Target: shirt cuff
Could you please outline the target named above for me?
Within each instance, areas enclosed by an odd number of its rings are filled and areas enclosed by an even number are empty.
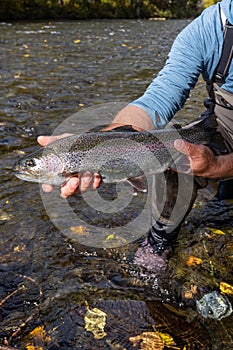
[[[155,127],[155,129],[160,129],[164,128],[167,123],[167,121],[166,121],[160,117],[159,116],[156,112],[143,103],[138,101],[134,101],[129,104],[130,105],[136,106],[140,108],[145,112],[146,112],[151,119]]]

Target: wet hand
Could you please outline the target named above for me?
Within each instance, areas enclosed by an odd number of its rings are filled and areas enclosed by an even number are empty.
[[[61,186],[61,196],[62,198],[66,198],[70,196],[76,192],[81,193],[88,190],[93,190],[97,189],[100,185],[101,181],[101,177],[98,173],[84,172],[85,173],[81,173],[76,176],[69,179],[65,184]],[[44,147],[53,142],[57,140],[72,135],[71,134],[66,134],[68,133],[56,136],[39,136],[37,140],[40,145]],[[42,187],[45,192],[49,192],[53,191],[53,185],[43,184]]]
[[[206,146],[202,145],[198,145],[189,143],[185,141],[179,139],[174,142],[175,148],[180,152],[188,156],[191,173],[194,175],[200,176],[208,178],[218,178],[218,157],[216,157],[210,148]]]

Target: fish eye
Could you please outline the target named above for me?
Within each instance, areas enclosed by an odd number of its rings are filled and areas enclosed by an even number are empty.
[[[26,159],[23,164],[23,166],[28,167],[33,167],[37,164],[36,163],[34,159]]]

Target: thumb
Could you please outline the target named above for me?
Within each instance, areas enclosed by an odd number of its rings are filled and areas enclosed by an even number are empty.
[[[42,146],[44,146],[42,147],[49,145],[47,144],[51,143],[51,137],[49,136],[38,136],[37,138],[37,142]]]
[[[197,145],[188,142],[181,139],[178,139],[174,141],[174,147],[180,152],[191,157],[194,152],[195,152],[196,146]]]
[[[51,143],[62,138],[67,137],[72,135],[73,134],[65,133],[64,134],[51,136],[46,136],[42,135],[37,137],[37,141],[40,145],[44,147],[45,146],[46,146]]]

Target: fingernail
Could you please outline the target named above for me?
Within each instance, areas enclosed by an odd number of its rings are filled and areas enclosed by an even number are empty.
[[[181,147],[183,147],[184,143],[185,142],[181,139],[177,139],[176,141],[175,139],[175,145]]]
[[[42,187],[43,191],[46,192],[51,192],[53,190],[53,186],[47,184],[43,184]]]
[[[71,186],[76,188],[78,184],[78,179],[77,178],[73,178],[70,180],[70,184]]]

